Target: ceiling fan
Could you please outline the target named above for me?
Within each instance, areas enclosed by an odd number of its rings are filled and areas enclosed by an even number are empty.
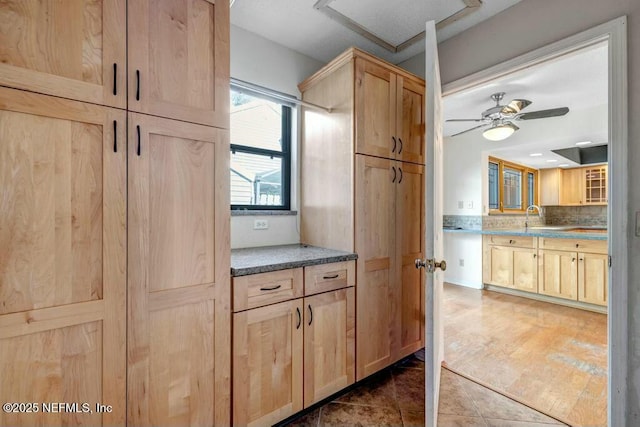
[[[490,127],[483,132],[483,136],[487,139],[495,141],[499,141],[507,138],[520,128],[512,122],[520,120],[528,120],[562,116],[569,112],[569,108],[565,107],[522,113],[522,110],[533,102],[525,99],[515,99],[505,105],[499,104],[506,94],[503,92],[499,92],[491,95],[491,99],[496,102],[496,105],[484,111],[479,119],[448,119],[447,122],[478,122],[483,124],[481,124],[450,136],[455,136],[469,132],[481,128]]]

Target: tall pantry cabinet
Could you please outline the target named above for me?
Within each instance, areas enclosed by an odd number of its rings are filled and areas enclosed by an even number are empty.
[[[305,243],[358,252],[356,298],[356,378],[360,380],[424,346],[424,287],[422,270],[415,269],[414,260],[424,256],[424,81],[409,73],[357,49],[351,48],[299,85],[304,100],[331,109],[329,113],[311,108],[304,108],[301,154],[301,240]]]
[[[40,407],[0,413],[0,425],[166,425],[230,425],[230,326],[228,156],[229,3],[200,0],[4,1],[0,10],[0,331],[0,399],[4,402],[31,402]],[[48,402],[66,402],[63,411],[43,407]]]

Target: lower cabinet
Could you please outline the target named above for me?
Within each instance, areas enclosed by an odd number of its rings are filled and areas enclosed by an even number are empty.
[[[351,261],[310,267],[301,268],[234,278],[233,351],[233,425],[260,426],[274,424],[352,384],[355,378],[355,264]],[[304,297],[294,297],[301,294],[304,287]],[[275,302],[279,298],[286,301]]]
[[[487,284],[515,289],[565,299],[606,306],[608,295],[608,249],[606,240],[594,240],[551,238],[541,237],[537,238],[513,236],[498,236],[486,235],[483,240],[483,282]]]

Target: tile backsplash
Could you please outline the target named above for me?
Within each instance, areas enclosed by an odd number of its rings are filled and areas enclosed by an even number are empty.
[[[483,229],[503,229],[505,228],[512,229],[525,228],[526,215],[489,215],[487,216],[483,216]],[[529,215],[528,226],[540,226],[545,225],[545,219],[544,214],[542,217],[538,215],[537,211]]]
[[[607,205],[603,206],[549,206],[545,207],[545,216],[548,225],[584,225],[607,226]]]
[[[443,215],[443,227],[450,228],[458,228],[474,230],[481,230],[483,226],[482,216],[478,215]]]

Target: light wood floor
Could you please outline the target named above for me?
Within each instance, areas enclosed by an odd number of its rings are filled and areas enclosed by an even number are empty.
[[[443,313],[445,342],[445,362],[452,369],[486,384],[538,410],[568,422],[572,425],[587,426],[606,426],[607,405],[607,316],[601,314],[489,291],[483,291],[445,284]]]

